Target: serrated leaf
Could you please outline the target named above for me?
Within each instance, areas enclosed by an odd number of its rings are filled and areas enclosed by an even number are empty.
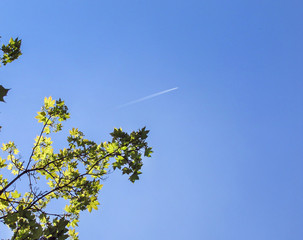
[[[5,102],[3,98],[3,97],[7,95],[7,94],[10,89],[7,89],[2,86],[1,84],[0,87],[0,101]]]

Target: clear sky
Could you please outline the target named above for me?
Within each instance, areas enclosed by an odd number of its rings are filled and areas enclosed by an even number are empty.
[[[77,126],[87,137],[99,142],[111,139],[108,133],[116,126],[129,131],[146,126],[151,130],[149,141],[154,150],[153,159],[146,159],[140,181],[132,185],[121,173],[111,174],[105,182],[101,193],[99,210],[90,214],[86,212],[81,215],[79,231],[81,240],[129,240],[176,240],[193,239],[216,240],[303,240],[303,79],[303,0],[256,0],[252,1],[234,0],[94,0],[38,0],[16,1],[0,0],[1,42],[6,42],[10,36],[23,38],[23,54],[20,59],[0,70],[0,83],[11,90],[5,99],[7,103],[0,103],[0,115],[2,130],[0,137],[2,143],[13,139],[19,147],[22,155],[26,157],[40,128],[34,118],[46,95],[64,99],[71,112],[71,118],[65,125],[66,130]],[[119,106],[174,87],[179,89],[130,105]],[[64,133],[57,138],[57,146],[65,146]],[[0,238],[9,237],[9,231],[1,227]]]

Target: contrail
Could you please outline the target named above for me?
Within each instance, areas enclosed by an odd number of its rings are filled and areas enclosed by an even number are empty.
[[[131,105],[139,102],[144,101],[151,98],[167,93],[171,91],[177,90],[179,88],[177,87],[170,89],[156,93],[145,97],[141,98],[137,100],[132,101],[125,104],[119,106],[118,108],[119,108]]]

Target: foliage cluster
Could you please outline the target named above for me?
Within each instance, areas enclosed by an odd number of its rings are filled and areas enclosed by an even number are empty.
[[[13,141],[3,144],[1,149],[5,153],[5,157],[0,157],[0,221],[8,226],[13,232],[12,240],[48,240],[79,239],[76,229],[78,225],[80,212],[86,210],[90,211],[99,209],[98,195],[103,185],[102,181],[112,172],[117,169],[129,176],[129,180],[134,183],[139,177],[143,165],[142,157],[151,157],[152,150],[148,145],[146,141],[149,132],[145,127],[129,134],[116,127],[111,134],[112,140],[98,144],[86,138],[82,132],[76,128],[71,129],[67,138],[66,146],[58,151],[54,150],[53,142],[51,136],[62,130],[62,123],[70,117],[67,107],[62,99],[54,100],[50,97],[44,99],[44,104],[35,118],[42,124],[41,132],[34,141],[34,145],[28,160],[23,160],[16,145]],[[11,38],[8,44],[1,47],[0,66],[16,60],[21,54],[21,40]],[[55,212],[49,208],[49,203],[62,198],[68,204],[59,212]],[[0,85],[0,101],[4,102],[3,98],[9,90]],[[28,189],[24,189],[24,183],[28,183]]]
[[[98,209],[98,194],[104,184],[100,183],[115,169],[120,169],[122,173],[128,175],[131,182],[138,180],[143,163],[142,156],[150,157],[152,152],[146,141],[149,132],[145,127],[129,134],[119,129],[113,129],[111,141],[98,144],[85,138],[83,133],[76,128],[71,129],[67,138],[67,146],[55,153],[52,140],[50,136],[62,130],[62,122],[70,117],[67,107],[62,100],[54,100],[50,97],[44,99],[44,105],[35,118],[43,124],[40,135],[35,139],[32,151],[27,161],[22,161],[15,143],[11,142],[2,145],[2,150],[7,154],[6,158],[0,158],[0,171],[5,168],[10,171],[8,178],[0,173],[0,220],[11,228],[14,233],[13,239],[20,240],[37,239],[42,236],[59,240],[69,238],[78,239],[75,228],[78,224],[80,211]],[[50,202],[57,199],[64,199],[68,202],[62,213],[49,212],[47,207]],[[27,181],[29,187],[27,191],[19,189],[20,180]],[[42,177],[47,183],[48,187],[41,188]]]

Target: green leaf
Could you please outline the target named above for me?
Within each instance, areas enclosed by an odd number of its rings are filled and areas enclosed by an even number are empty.
[[[11,196],[16,199],[17,197],[18,199],[21,195],[20,192],[19,194],[17,190],[15,190],[15,191],[11,193]]]
[[[21,50],[21,39],[20,41],[17,37],[16,39],[11,38],[9,41],[9,44],[5,45],[3,44],[1,48],[2,52],[4,53],[2,57],[0,59],[4,66],[5,65],[17,59],[22,55]]]
[[[0,101],[5,102],[3,98],[3,97],[7,95],[7,94],[10,89],[7,89],[2,86],[1,84],[0,87]]]

